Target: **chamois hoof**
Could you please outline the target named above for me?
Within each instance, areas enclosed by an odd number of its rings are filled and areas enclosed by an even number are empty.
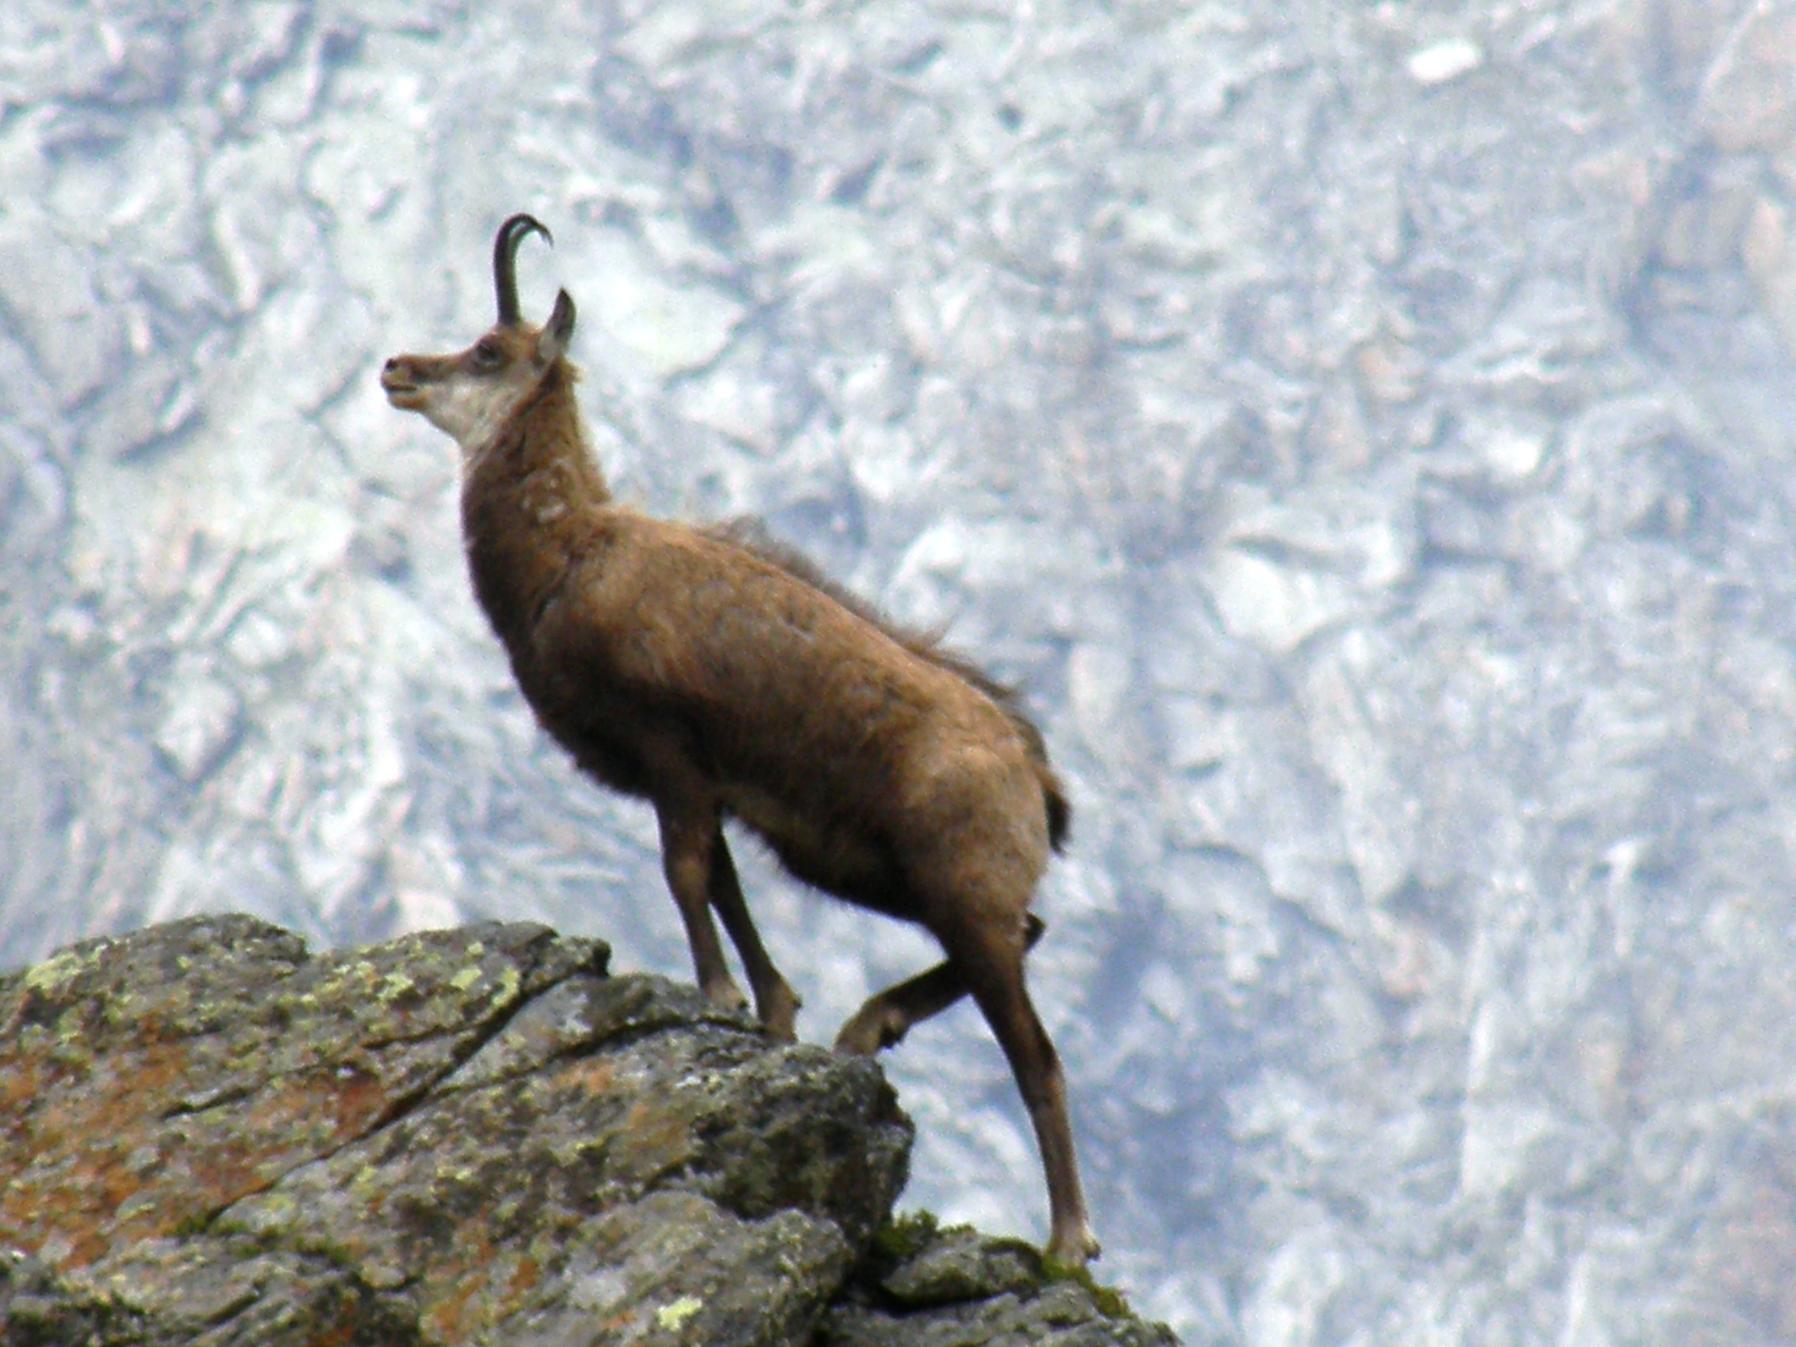
[[[784,1043],[796,1042],[796,1015],[803,1001],[787,985],[783,984],[764,996],[757,995],[757,1013],[764,1030],[771,1038]]]
[[[1088,1262],[1097,1260],[1101,1255],[1101,1246],[1087,1223],[1081,1221],[1073,1228],[1066,1231],[1055,1231],[1045,1251],[1046,1258],[1053,1263],[1070,1268],[1083,1268]]]
[[[895,1010],[875,998],[854,1015],[840,1030],[834,1044],[836,1050],[845,1053],[870,1056],[901,1041],[910,1026]]]
[[[733,979],[726,978],[719,981],[705,984],[702,989],[709,1003],[716,1009],[728,1014],[747,1014],[749,1006],[748,1000]]]

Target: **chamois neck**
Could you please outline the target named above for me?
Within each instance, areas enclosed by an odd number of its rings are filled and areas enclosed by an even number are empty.
[[[609,504],[610,496],[600,466],[587,445],[573,393],[572,368],[558,364],[520,406],[488,446],[465,461],[461,497],[464,544],[476,595],[498,635],[515,656],[529,644],[531,625],[544,604],[566,580],[572,560],[590,547],[593,512]]]
[[[587,442],[574,390],[578,372],[565,360],[557,360],[508,421],[484,447],[464,457],[464,490],[491,490],[504,484],[537,495],[548,483],[564,504],[608,504],[611,495],[603,471]]]

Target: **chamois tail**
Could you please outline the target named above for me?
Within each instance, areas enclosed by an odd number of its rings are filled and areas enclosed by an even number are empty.
[[[1070,834],[1071,806],[1058,777],[1047,765],[1044,759],[1038,766],[1043,792],[1049,839],[1052,849],[1057,853],[1063,853]]]

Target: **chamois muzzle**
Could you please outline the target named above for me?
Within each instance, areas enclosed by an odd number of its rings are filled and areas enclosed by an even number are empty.
[[[533,232],[540,233],[552,246],[553,238],[549,229],[528,213],[518,213],[508,218],[501,226],[496,237],[494,251],[494,273],[499,326],[516,327],[520,321],[520,311],[515,272],[515,260],[517,249],[524,237]]]
[[[402,410],[422,410],[424,402],[419,383],[419,375],[416,358],[409,356],[395,356],[386,361],[380,376],[380,383],[391,405]]]

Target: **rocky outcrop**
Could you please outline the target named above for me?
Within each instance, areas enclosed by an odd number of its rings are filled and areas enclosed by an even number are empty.
[[[772,1046],[747,1021],[714,1011],[694,989],[648,976],[609,976],[605,945],[518,923],[427,933],[364,949],[312,956],[296,936],[245,916],[194,919],[72,947],[0,984],[0,1341],[25,1344],[696,1343],[1171,1342],[1169,1333],[1105,1314],[1101,1297],[1077,1281],[1046,1281],[1033,1249],[964,1232],[884,1228],[905,1177],[911,1131],[876,1063],[805,1046]]]

